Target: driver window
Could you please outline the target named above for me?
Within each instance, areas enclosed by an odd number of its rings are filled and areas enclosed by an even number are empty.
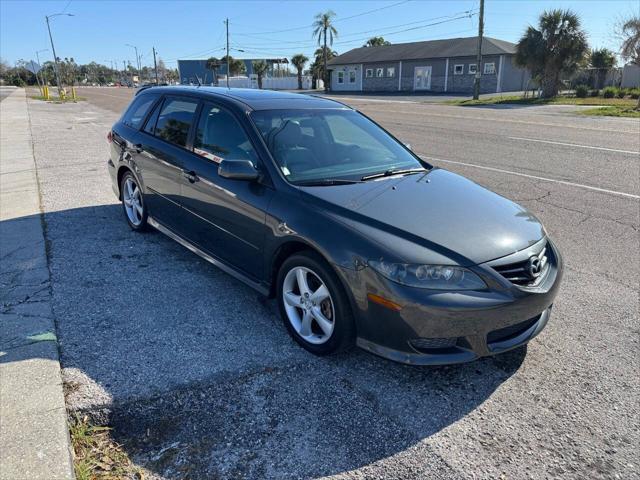
[[[257,157],[250,141],[241,126],[231,114],[216,106],[204,104],[198,124],[194,141],[194,153],[217,163],[226,158],[234,160],[250,160],[256,165]]]

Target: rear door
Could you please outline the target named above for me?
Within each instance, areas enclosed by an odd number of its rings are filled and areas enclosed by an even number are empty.
[[[190,240],[206,251],[240,270],[245,274],[256,279],[262,278],[262,254],[265,235],[265,213],[273,193],[272,188],[265,183],[226,179],[218,175],[218,165],[222,159],[238,160],[243,159],[250,160],[260,169],[260,162],[247,132],[231,112],[213,103],[205,102],[202,107],[193,142],[193,150],[184,166],[192,177],[183,179],[182,204],[187,212],[191,226],[189,234]]]
[[[189,132],[193,124],[199,101],[191,97],[166,96],[150,116],[140,134],[140,142],[136,145],[137,153],[137,163],[141,166],[145,191],[145,199],[150,215],[167,227],[182,234],[185,228],[184,221],[184,214],[180,207],[181,181],[184,169],[185,157],[189,156],[188,147]]]

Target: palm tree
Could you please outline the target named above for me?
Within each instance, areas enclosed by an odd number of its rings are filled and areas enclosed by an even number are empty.
[[[367,47],[382,46],[391,45],[391,42],[390,42],[386,40],[381,36],[377,37],[373,37],[368,40],[367,41],[363,46],[363,47]]]
[[[295,54],[291,59],[291,63],[295,66],[297,70],[298,84],[298,89],[301,90],[302,88],[302,73],[305,65],[310,59],[303,54]]]
[[[615,53],[605,47],[600,49],[592,50],[589,56],[589,62],[591,67],[596,70],[596,83],[595,87],[599,89],[602,88],[607,72],[615,65],[616,61]]]
[[[312,25],[314,27],[313,36],[317,38],[318,45],[322,46],[324,54],[323,57],[323,77],[325,93],[327,93],[329,88],[327,70],[327,33],[329,33],[329,46],[332,46],[334,37],[338,37],[338,33],[333,24],[333,18],[336,14],[330,10],[324,13],[319,13],[315,16],[315,20]]]
[[[258,87],[260,89],[262,89],[262,81],[264,74],[268,71],[268,65],[264,60],[252,61],[253,72],[257,75]]]
[[[618,28],[620,37],[622,38],[622,43],[620,52],[623,59],[624,60],[640,66],[640,16],[634,16],[629,18]]]
[[[217,70],[220,65],[220,60],[215,57],[211,57],[206,61],[205,66],[205,68],[212,71],[212,80],[215,81],[217,76],[216,74]]]
[[[316,80],[319,79],[324,78],[324,74],[325,70],[323,66],[323,61],[326,51],[326,57],[328,61],[339,55],[336,51],[329,49],[322,48],[318,48],[314,53],[314,62],[310,66],[310,70],[312,74],[313,80],[313,84],[312,88],[316,88]]]
[[[231,56],[227,57],[226,54],[221,60],[224,64],[228,65],[228,69],[227,74],[229,76],[234,76],[239,74],[245,72],[246,69],[244,61],[240,60],[241,59],[236,59]]]
[[[586,52],[588,47],[585,33],[581,28],[579,16],[569,10],[557,10],[546,11],[540,16],[537,30],[530,25],[516,46],[516,64],[529,69],[534,77],[540,78],[542,89],[542,96],[546,98],[556,96],[559,88],[561,75],[574,73]]]

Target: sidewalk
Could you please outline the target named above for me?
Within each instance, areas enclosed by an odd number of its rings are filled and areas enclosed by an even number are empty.
[[[24,89],[16,89],[0,102],[0,480],[40,479],[47,480],[74,478],[73,468],[53,316],[51,311],[50,284],[40,212],[40,200]]]

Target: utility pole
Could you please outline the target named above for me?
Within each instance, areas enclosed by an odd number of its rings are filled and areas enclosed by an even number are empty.
[[[225,21],[226,29],[226,58],[227,68],[226,83],[228,89],[229,87],[230,64],[229,49],[229,21],[227,17]]]
[[[57,87],[60,97],[61,91],[61,86],[59,74],[58,59],[56,54],[49,23],[49,16],[45,16],[49,35],[53,54],[54,58],[54,67],[56,78]]]
[[[155,75],[156,81],[156,85],[160,84],[159,83],[159,80],[157,64],[156,57],[156,52],[155,47],[152,47],[153,52],[154,64]]]
[[[481,71],[482,53],[483,30],[484,26],[484,0],[480,0],[479,22],[478,29],[478,39],[476,68],[476,72],[474,82],[474,88],[473,99],[478,101],[480,92]]]

